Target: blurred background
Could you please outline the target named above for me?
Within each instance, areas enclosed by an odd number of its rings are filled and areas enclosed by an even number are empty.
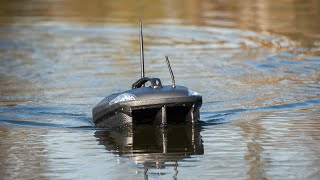
[[[0,179],[67,179],[86,178],[139,179],[143,178],[204,179],[220,178],[230,179],[320,179],[319,143],[320,91],[320,1],[316,0],[177,0],[143,1],[131,0],[76,0],[0,0],[0,137]],[[119,131],[95,128],[92,122],[91,109],[102,99],[109,94],[126,90],[139,78],[139,18],[144,21],[146,75],[161,78],[164,85],[171,83],[164,56],[169,56],[177,84],[186,86],[202,94],[201,127],[179,126],[164,130],[148,127]]]

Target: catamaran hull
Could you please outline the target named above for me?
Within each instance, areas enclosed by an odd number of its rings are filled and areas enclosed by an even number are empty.
[[[183,123],[197,123],[200,118],[199,110],[202,104],[202,96],[189,96],[187,97],[180,97],[161,99],[151,100],[141,100],[122,102],[110,105],[109,105],[107,100],[105,103],[100,103],[95,107],[93,109],[93,120],[97,127],[107,127],[111,128],[118,127],[126,125],[141,124],[145,124],[149,123],[159,126],[170,124]]]

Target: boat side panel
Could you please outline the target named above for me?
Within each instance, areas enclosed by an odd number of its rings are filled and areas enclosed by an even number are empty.
[[[107,127],[111,128],[118,127],[126,125],[132,125],[132,117],[123,113],[118,113],[120,114],[117,114],[108,118],[105,118],[98,123],[97,126],[98,127]]]

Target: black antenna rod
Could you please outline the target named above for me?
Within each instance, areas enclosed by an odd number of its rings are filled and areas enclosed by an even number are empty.
[[[175,88],[176,87],[175,82],[175,80],[173,72],[171,68],[168,56],[165,56],[167,65],[168,65],[168,67],[171,77],[172,83],[172,87]]]
[[[140,55],[141,71],[141,78],[145,77],[144,66],[144,50],[143,41],[142,26],[142,22],[140,18]]]

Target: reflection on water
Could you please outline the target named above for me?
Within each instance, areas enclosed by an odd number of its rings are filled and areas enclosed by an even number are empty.
[[[151,126],[142,126],[144,125],[131,128],[120,129],[113,131],[97,131],[95,134],[100,145],[104,145],[107,150],[111,152],[119,155],[122,157],[128,158],[136,163],[143,164],[146,169],[155,167],[160,168],[168,166],[172,166],[172,162],[174,166],[178,166],[178,162],[193,155],[203,155],[204,150],[200,133],[202,127],[198,127],[186,125],[169,126],[168,128],[155,128]]]
[[[39,1],[12,0],[0,2],[0,15],[0,179],[71,179],[86,178],[134,179],[149,178],[193,178],[210,179],[214,178],[237,179],[319,179],[319,168],[320,66],[320,6],[319,0],[267,0],[244,0],[240,3],[236,0],[175,0],[169,1],[97,0]],[[203,95],[203,105],[201,111],[202,128],[186,126],[171,127],[167,129],[156,129],[152,127],[139,127],[129,130],[107,130],[95,129],[92,122],[91,108],[100,100],[109,94],[126,90],[139,76],[138,21],[141,17],[144,21],[146,75],[159,77],[165,85],[171,83],[163,56],[168,55],[178,84],[188,86]]]

